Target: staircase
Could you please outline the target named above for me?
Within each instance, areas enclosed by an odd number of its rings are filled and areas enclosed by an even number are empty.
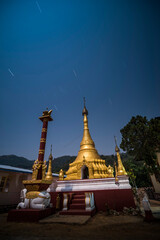
[[[95,210],[95,209],[92,211],[87,211],[85,208],[85,194],[83,193],[79,193],[77,194],[73,194],[69,204],[68,210],[63,210],[58,214],[63,215],[88,215],[92,216],[94,214]]]

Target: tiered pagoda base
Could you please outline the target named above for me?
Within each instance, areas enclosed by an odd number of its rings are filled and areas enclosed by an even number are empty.
[[[128,177],[124,175],[125,176],[119,176],[118,179],[118,183],[115,183],[115,178],[111,178],[91,179],[76,180],[64,181],[57,181],[57,185],[56,192],[50,192],[53,204],[54,207],[56,199],[58,193],[59,194],[61,201],[60,200],[61,210],[63,206],[63,193],[76,194],[84,194],[87,192],[93,192],[94,194],[94,199],[95,203],[96,211],[106,211],[106,208],[118,210],[116,211],[122,211],[124,207],[131,207],[135,208],[135,204],[133,194],[131,187],[129,183]]]
[[[12,222],[38,222],[39,220],[49,216],[55,213],[55,208],[47,208],[43,210],[35,209],[17,209],[11,210],[8,214],[8,216],[7,221]]]

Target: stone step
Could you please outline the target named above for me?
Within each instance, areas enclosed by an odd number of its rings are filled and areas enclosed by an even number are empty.
[[[85,203],[85,199],[72,199],[71,203],[75,204],[78,203],[76,204],[80,203],[78,204],[84,204]]]
[[[80,195],[76,194],[75,196],[74,194],[72,199],[85,199],[85,195],[83,194],[84,195]]]
[[[91,211],[81,210],[83,209],[79,210],[75,209],[71,209],[66,211],[62,211],[58,214],[63,215],[88,215],[93,216],[95,213],[95,209]]]
[[[85,204],[84,203],[82,204],[70,204],[70,207],[68,208],[73,209],[85,209]]]

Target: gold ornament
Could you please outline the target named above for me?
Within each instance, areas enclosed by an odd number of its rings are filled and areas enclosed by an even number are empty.
[[[39,164],[38,159],[36,160],[35,161],[32,167],[32,172],[33,170],[32,175],[32,180],[37,180],[38,169],[39,169],[41,165]]]
[[[59,180],[62,181],[64,180],[64,173],[62,169],[61,169],[59,173]]]
[[[39,197],[40,192],[38,191],[29,191],[31,192],[27,192],[26,197],[28,199],[33,199]]]

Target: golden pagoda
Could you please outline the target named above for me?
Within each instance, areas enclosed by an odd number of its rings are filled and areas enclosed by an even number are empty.
[[[52,153],[52,144],[51,147],[51,151],[49,156],[49,160],[48,171],[45,178],[47,180],[51,180],[52,181],[53,180],[52,171],[52,162],[53,158]]]
[[[113,169],[110,165],[108,168],[105,164],[105,160],[101,159],[95,147],[95,145],[91,137],[88,126],[88,117],[87,119],[88,112],[85,105],[85,98],[84,100],[84,108],[82,114],[84,118],[83,123],[84,121],[84,129],[83,136],[82,140],[80,144],[80,149],[76,158],[74,162],[70,164],[69,165],[69,169],[66,173],[67,177],[64,179],[67,180],[88,179],[99,178],[103,178],[114,177],[113,173]]]
[[[117,176],[126,175],[127,175],[127,173],[123,165],[120,154],[120,151],[117,145],[116,137],[114,137],[115,139],[115,146],[116,144],[115,150],[117,154],[117,159],[118,165],[117,172]]]

